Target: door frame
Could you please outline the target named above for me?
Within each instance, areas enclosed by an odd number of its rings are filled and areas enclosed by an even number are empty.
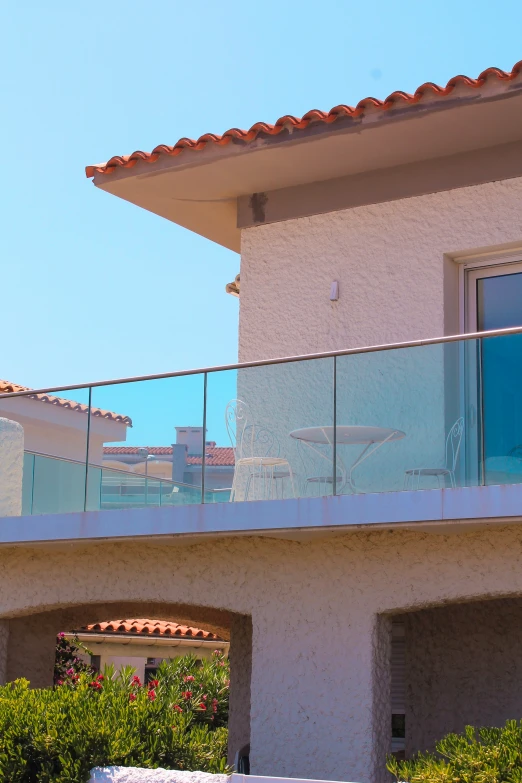
[[[482,373],[481,366],[482,360],[481,341],[462,341],[459,353],[460,374],[463,380],[460,391],[461,399],[460,403],[466,424],[466,436],[464,440],[462,452],[462,467],[467,477],[474,483],[483,484],[485,480],[484,468],[483,392],[481,383]],[[459,264],[459,322],[460,332],[464,334],[478,332],[477,315],[476,283],[478,279],[522,272],[522,249],[505,253],[488,253],[454,260]]]
[[[458,264],[459,280],[459,332],[463,334],[477,332],[476,311],[476,299],[472,298],[469,284],[472,279],[476,280],[479,276],[479,272],[483,272],[482,277],[492,277],[510,273],[502,272],[500,268],[505,267],[515,273],[514,267],[518,265],[522,273],[522,248],[511,250],[507,253],[498,252],[480,254],[458,258],[454,256],[453,260]]]

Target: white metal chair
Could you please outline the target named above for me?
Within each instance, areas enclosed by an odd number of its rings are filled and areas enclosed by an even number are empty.
[[[333,493],[333,459],[332,450],[329,445],[313,444],[298,440],[297,447],[301,463],[303,467],[302,490],[303,496],[323,497]],[[347,476],[347,471],[341,459],[337,453],[336,494],[341,494],[346,484]]]
[[[266,428],[258,426],[250,421],[249,407],[242,400],[234,399],[227,404],[225,412],[225,420],[228,434],[234,451],[235,461],[234,477],[231,490],[230,501],[254,499],[259,500],[273,499],[285,496],[284,480],[289,480],[292,496],[295,497],[295,488],[293,472],[288,460],[280,456],[280,446],[274,434]]]
[[[421,477],[427,477],[436,478],[439,487],[444,487],[446,483],[446,478],[449,477],[451,487],[456,488],[455,471],[460,450],[464,427],[464,418],[460,417],[453,425],[448,434],[446,439],[445,456],[445,463],[444,467],[422,468],[411,469],[405,471],[404,489],[419,489]]]

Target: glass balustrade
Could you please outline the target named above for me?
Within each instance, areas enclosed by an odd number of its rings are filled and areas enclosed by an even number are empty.
[[[522,378],[522,336],[516,333],[322,357],[108,384],[47,394],[0,395],[0,418],[23,425],[25,452],[17,456],[10,440],[0,438],[0,464],[6,477],[24,476],[19,490],[20,508],[11,513],[39,514],[254,501],[463,487],[478,485],[522,483],[522,413],[518,399]]]

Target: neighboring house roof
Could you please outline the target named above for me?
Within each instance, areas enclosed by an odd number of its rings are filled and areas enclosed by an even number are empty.
[[[233,282],[226,284],[225,289],[227,293],[237,297],[241,296],[240,295],[240,274],[238,274]]]
[[[208,446],[205,453],[205,462],[207,467],[218,466],[229,466],[233,467],[235,464],[234,451],[232,447],[226,447]],[[131,455],[138,454],[138,447],[125,446],[123,447],[113,447],[109,446],[103,448],[103,455],[116,457],[119,455]],[[158,447],[151,446],[147,448],[149,455],[162,456],[172,456],[172,446]],[[202,457],[195,455],[187,455],[187,465],[202,465]]]
[[[209,632],[200,629],[171,622],[146,619],[121,619],[87,625],[78,630],[83,633],[125,635],[164,637],[172,637],[190,639],[201,639],[209,641],[222,641],[221,637]]]
[[[411,107],[432,97],[449,99],[455,88],[460,87],[471,91],[483,87],[486,82],[493,79],[504,82],[516,79],[522,70],[521,60],[508,72],[495,68],[487,68],[475,79],[462,75],[458,75],[450,79],[444,87],[429,81],[418,87],[412,95],[402,91],[394,91],[383,101],[370,97],[364,98],[354,107],[341,104],[326,112],[312,109],[300,118],[289,115],[282,116],[273,124],[262,122],[255,123],[247,130],[232,128],[221,135],[207,133],[194,140],[185,137],[180,139],[173,145],[160,144],[150,152],[136,151],[129,155],[114,156],[105,163],[86,167],[86,176],[90,178],[98,174],[110,174],[118,168],[132,168],[138,163],[145,162],[152,163],[162,156],[176,156],[187,151],[202,151],[209,145],[225,146],[232,142],[252,143],[260,136],[274,137],[288,129],[293,133],[307,129],[313,123],[331,125],[341,118],[357,118],[363,116],[368,109],[385,111],[393,107]]]
[[[88,413],[89,409],[88,405],[47,394],[28,394],[27,398],[34,399],[60,407],[83,413]],[[91,407],[91,415],[113,421],[123,423],[130,427],[132,426],[132,421],[130,417],[95,407]],[[0,394],[7,394],[26,391],[31,391],[30,387],[23,386],[0,379]]]

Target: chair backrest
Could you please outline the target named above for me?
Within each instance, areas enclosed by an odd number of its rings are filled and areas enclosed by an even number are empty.
[[[280,453],[280,445],[275,435],[269,429],[259,426],[252,422],[248,405],[239,399],[234,399],[227,404],[225,412],[225,419],[227,430],[234,452],[236,462],[241,459],[256,457],[278,457]]]
[[[238,399],[233,399],[226,404],[225,415],[225,423],[236,461],[241,458],[243,450],[243,443],[245,431],[248,427],[249,415],[249,410],[247,404]]]
[[[454,473],[456,466],[460,450],[464,427],[464,418],[460,417],[455,422],[449,432],[446,441],[446,468],[450,469]]]

